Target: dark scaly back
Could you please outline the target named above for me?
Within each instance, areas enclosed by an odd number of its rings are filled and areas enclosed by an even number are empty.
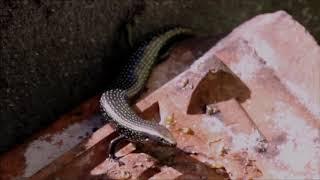
[[[116,80],[114,81],[113,86],[102,95],[100,102],[103,111],[106,116],[110,117],[111,122],[116,125],[121,134],[125,135],[128,139],[142,141],[146,139],[155,139],[156,142],[160,142],[167,145],[174,145],[176,142],[169,130],[155,122],[151,121],[147,121],[139,117],[130,107],[127,100],[137,94],[143,87],[150,73],[151,69],[156,62],[163,47],[171,40],[179,36],[192,35],[191,31],[189,29],[179,28],[173,28],[162,33],[154,35],[152,38],[141,43],[139,47],[131,57]]]
[[[137,94],[143,87],[148,77],[153,66],[157,61],[159,54],[164,46],[173,38],[180,36],[184,36],[192,34],[190,30],[188,29],[176,27],[177,28],[172,28],[164,32],[155,33],[145,40],[141,42],[134,54],[129,58],[128,63],[124,67],[120,73],[118,77],[114,82],[112,87],[119,88],[127,91],[127,96],[130,98]]]

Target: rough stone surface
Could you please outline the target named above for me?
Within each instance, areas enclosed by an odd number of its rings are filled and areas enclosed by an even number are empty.
[[[118,27],[135,16],[135,25],[132,32],[133,43],[146,33],[168,24],[179,24],[191,27],[204,34],[225,34],[245,20],[255,15],[280,9],[285,9],[304,25],[319,41],[320,37],[319,14],[319,1],[315,0],[303,1],[290,0],[286,1],[270,0],[255,1],[257,0],[236,1],[214,0],[201,1],[165,0],[161,1],[153,0],[144,1],[140,0],[136,1],[126,0],[117,1],[113,0],[86,0],[78,1],[74,0],[62,1],[34,0],[1,0],[0,5],[0,42],[1,46],[0,85],[0,137],[4,137],[0,140],[0,152],[6,150],[8,146],[23,140],[40,127],[46,126],[59,116],[84,100],[96,94],[105,87],[118,69],[119,65],[126,60],[118,55],[127,54],[128,46],[123,41]],[[123,42],[121,48],[117,48],[114,42]]]
[[[45,1],[41,0],[7,1],[0,1],[1,15],[1,55],[0,114],[1,123],[0,130],[0,137],[4,137],[0,140],[0,152],[17,140],[21,140],[35,130],[46,125],[74,106],[87,98],[96,94],[104,88],[108,79],[112,75],[114,67],[124,61],[114,58],[108,58],[113,50],[113,42],[119,39],[116,33],[125,18],[130,18],[130,13],[136,9],[135,1],[63,1]]]

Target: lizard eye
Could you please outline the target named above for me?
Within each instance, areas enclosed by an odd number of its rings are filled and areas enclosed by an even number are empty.
[[[160,139],[161,143],[166,144],[167,143],[165,139],[162,138]]]

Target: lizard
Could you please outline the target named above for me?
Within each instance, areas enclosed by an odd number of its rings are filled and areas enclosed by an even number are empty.
[[[189,29],[178,27],[174,27],[160,33],[155,33],[149,38],[141,42],[136,50],[130,57],[124,67],[120,72],[119,75],[107,90],[100,96],[100,104],[104,117],[109,120],[111,125],[118,131],[120,135],[111,141],[108,148],[109,159],[110,158],[119,162],[119,157],[115,157],[115,149],[118,143],[123,140],[128,140],[132,142],[149,143],[154,143],[163,146],[175,147],[177,143],[174,137],[166,127],[156,122],[140,118],[130,107],[129,100],[135,96],[143,89],[145,84],[152,69],[158,60],[161,52],[168,43],[178,37],[183,37],[193,35],[192,31]]]

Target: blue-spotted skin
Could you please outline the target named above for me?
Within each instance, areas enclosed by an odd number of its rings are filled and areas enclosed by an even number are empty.
[[[110,89],[104,92],[100,100],[101,107],[104,113],[120,133],[128,139],[132,141],[144,142],[153,141],[159,144],[173,146],[177,143],[169,131],[163,126],[153,121],[145,120],[136,115],[136,114],[130,107],[127,100],[134,96],[143,88],[153,66],[157,60],[161,49],[171,39],[181,35],[190,35],[191,33],[190,29],[178,28],[173,28],[161,34],[156,35],[148,41],[142,43],[131,57],[128,62],[122,70]]]

